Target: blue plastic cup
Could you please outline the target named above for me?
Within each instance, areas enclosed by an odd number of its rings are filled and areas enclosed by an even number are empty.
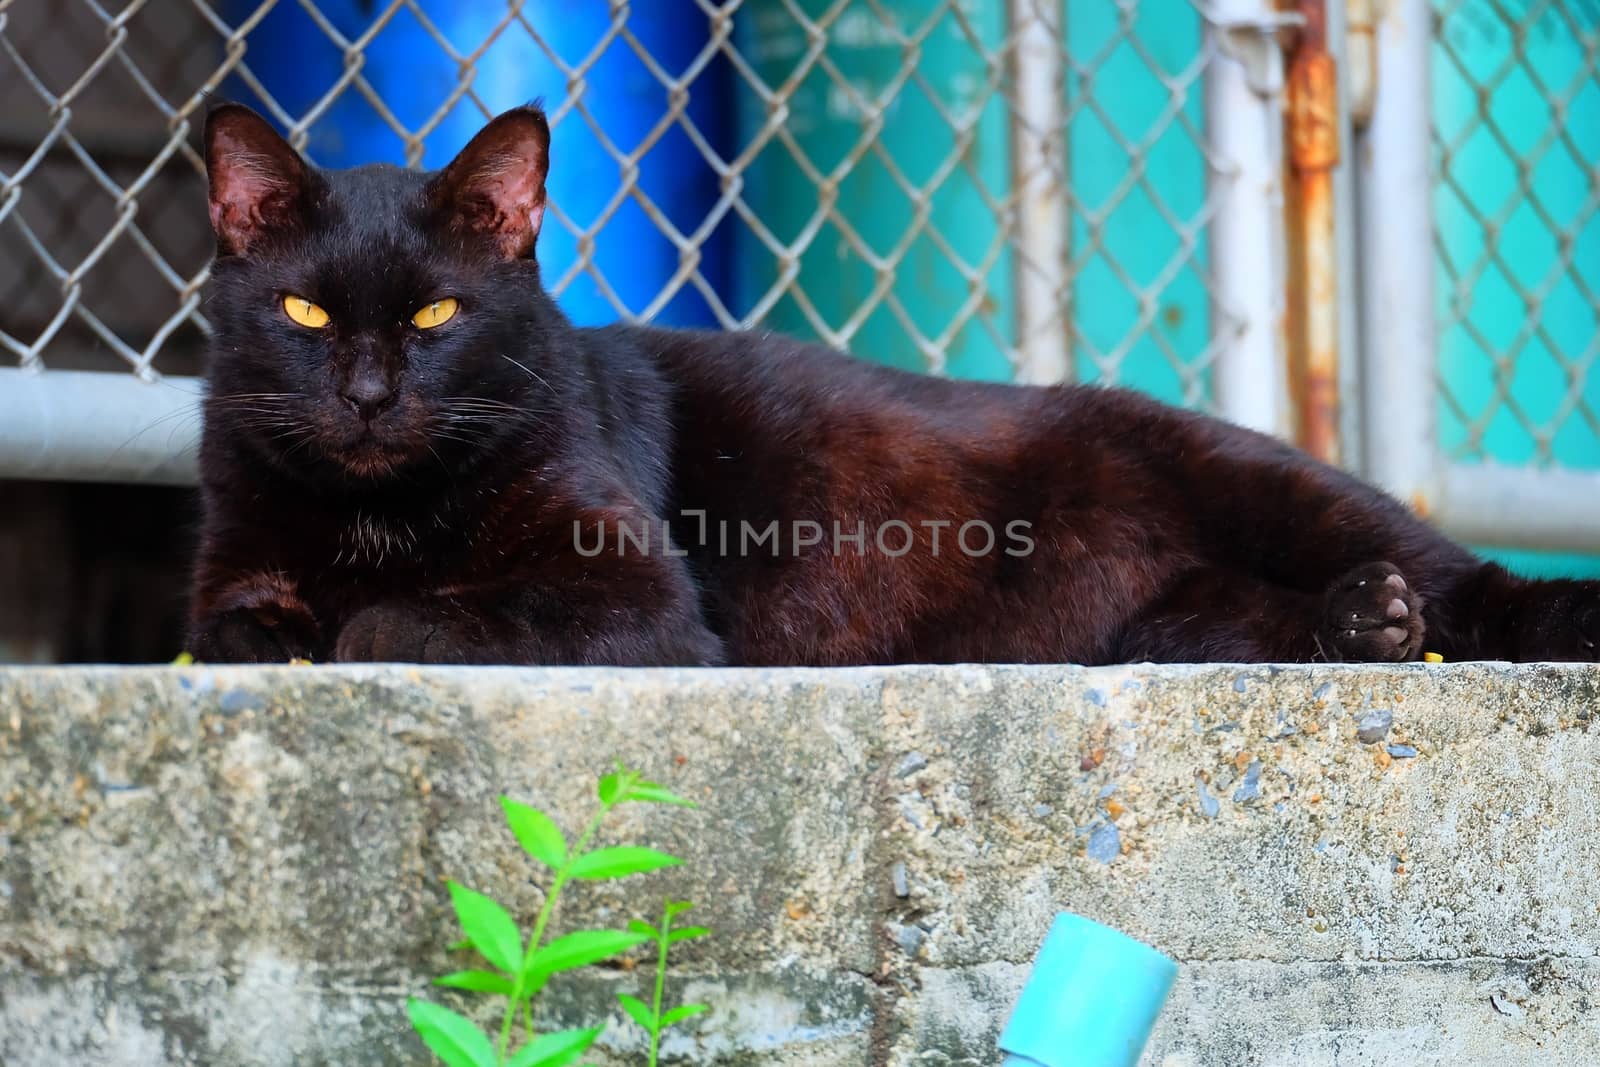
[[[1136,1067],[1175,980],[1178,966],[1167,956],[1107,926],[1068,912],[1056,917],[999,1043],[1009,1067]]]

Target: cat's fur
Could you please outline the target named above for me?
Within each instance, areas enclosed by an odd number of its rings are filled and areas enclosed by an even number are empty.
[[[380,165],[318,173],[248,110],[230,105],[211,114],[205,136],[218,250],[207,310],[216,331],[202,453],[205,519],[192,608],[192,651],[205,660],[311,659],[644,664],[841,664],[915,661],[1406,660],[1420,657],[1593,660],[1600,629],[1600,586],[1522,580],[1458,547],[1388,497],[1269,438],[1117,390],[978,385],[899,373],[768,334],[675,332],[641,327],[573,328],[543,290],[533,250],[543,212],[549,129],[537,108],[519,108],[492,121],[445,171],[427,175]],[[281,304],[286,293],[311,298],[332,316],[322,330],[291,323]],[[461,304],[453,321],[424,332],[408,322],[416,308],[447,295]],[[979,520],[999,538],[988,552],[981,532],[958,544],[960,527]],[[649,539],[648,551],[620,540],[618,522]]]

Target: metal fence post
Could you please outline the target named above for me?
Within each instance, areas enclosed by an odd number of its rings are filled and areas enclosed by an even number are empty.
[[[1352,157],[1356,130],[1365,126],[1370,117],[1370,90],[1373,82],[1372,57],[1371,0],[1332,0],[1326,6],[1329,47],[1339,67],[1338,90],[1339,136],[1345,148],[1334,168],[1335,240],[1338,257],[1338,329],[1340,341],[1339,379],[1341,464],[1348,470],[1365,476],[1367,470],[1362,430],[1365,420],[1361,354],[1363,341],[1360,325],[1355,161]]]
[[[1073,377],[1069,342],[1071,312],[1068,270],[1071,223],[1066,196],[1068,185],[1066,142],[1063,5],[1057,0],[1010,0],[1011,26],[1017,40],[1015,51],[1016,105],[1012,116],[1013,174],[1019,189],[1015,231],[1015,257],[1017,340],[1016,381],[1031,384],[1053,384]]]
[[[1264,0],[1224,0],[1211,9],[1209,18],[1216,56],[1208,67],[1205,87],[1207,126],[1216,167],[1212,180],[1222,183],[1212,228],[1211,261],[1215,307],[1213,320],[1218,339],[1215,385],[1219,413],[1237,423],[1285,438],[1291,430],[1283,339],[1283,244],[1282,127],[1283,61],[1275,34],[1282,22]]]
[[[1377,91],[1373,116],[1358,142],[1359,206],[1366,467],[1373,480],[1423,514],[1431,513],[1439,504],[1440,478],[1436,432],[1433,189],[1430,164],[1431,108],[1429,69],[1432,18],[1429,0],[1393,0],[1381,12],[1376,31]]]

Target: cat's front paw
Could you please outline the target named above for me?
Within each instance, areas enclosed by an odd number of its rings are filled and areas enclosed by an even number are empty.
[[[268,604],[250,608],[237,608],[220,613],[196,625],[189,637],[187,651],[198,661],[208,663],[284,663],[297,659],[315,659],[320,651],[320,640],[315,621],[307,615]]]
[[[464,663],[481,661],[481,649],[476,657],[472,654],[473,639],[464,620],[450,617],[426,605],[390,602],[370,606],[354,614],[341,630],[335,646],[335,659],[342,662]]]
[[[1410,587],[1397,568],[1387,563],[1375,563],[1356,568],[1334,584],[1327,594],[1318,643],[1330,659],[1351,662],[1401,662],[1419,658],[1425,629],[1422,617],[1423,599]]]

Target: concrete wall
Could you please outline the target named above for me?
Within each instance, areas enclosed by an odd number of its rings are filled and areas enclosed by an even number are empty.
[[[563,926],[620,925],[670,894],[692,896],[717,936],[684,947],[671,990],[716,1006],[667,1044],[678,1063],[993,1065],[993,1041],[1053,912],[1066,907],[1118,926],[1181,960],[1183,975],[1146,1062],[1167,1067],[1600,1063],[1600,733],[1596,669],[1464,665],[1432,668],[912,668],[841,671],[422,670],[402,668],[0,670],[0,1064],[378,1065],[427,1062],[403,1019],[403,998],[451,965],[444,947],[456,936],[442,881],[451,876],[535,913],[541,884],[501,823],[494,797],[505,791],[576,825],[589,813],[593,777],[619,757],[703,802],[699,812],[629,807],[606,832],[610,841],[654,844],[686,856],[687,866],[619,883],[579,885],[558,919]],[[644,974],[614,967],[583,972],[558,987],[547,1008],[568,1023],[611,1017],[598,1064],[642,1063],[640,1033],[624,1022],[611,994],[639,990]]]

